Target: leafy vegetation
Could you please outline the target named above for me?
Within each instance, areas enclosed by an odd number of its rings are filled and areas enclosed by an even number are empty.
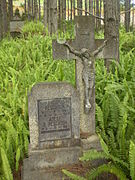
[[[27,24],[23,27],[22,31],[22,35],[25,37],[29,35],[40,34],[44,35],[47,34],[48,36],[48,33],[46,29],[44,28],[43,23],[39,22],[37,23],[33,21],[32,21],[28,23],[25,23]]]
[[[101,142],[103,152],[91,151],[85,154],[80,160],[83,161],[89,161],[97,159],[107,159],[108,163],[102,165],[95,169],[91,170],[87,177],[89,179],[94,179],[103,172],[107,172],[115,174],[118,178],[122,180],[127,179],[135,180],[135,133],[134,129],[135,123],[135,70],[135,56],[134,35],[130,33],[126,34],[122,28],[120,36],[120,62],[113,61],[108,74],[107,71],[102,60],[100,62],[96,62],[96,102],[97,104],[96,109],[97,131],[99,135]],[[68,174],[69,172],[65,171],[65,173],[73,179],[72,174]]]
[[[27,155],[28,144],[29,142],[28,120],[27,99],[27,95],[29,91],[34,84],[38,82],[49,81],[70,81],[74,86],[74,74],[75,69],[74,62],[60,62],[53,61],[52,56],[52,39],[48,36],[44,36],[39,33],[34,33],[29,32],[27,38],[16,39],[8,38],[3,40],[0,44],[0,179],[5,178],[3,179],[13,180],[12,173],[14,169],[18,170],[19,162],[22,159]],[[23,32],[26,32],[27,27],[25,27]]]
[[[23,30],[23,37],[19,39],[6,38],[0,44],[0,179],[12,180],[13,176],[12,174],[14,170],[18,170],[20,160],[22,160],[27,154],[29,140],[28,121],[27,95],[33,85],[38,82],[49,81],[67,81],[74,85],[75,83],[75,64],[71,61],[53,61],[52,56],[52,38],[48,36],[48,32],[44,29],[42,24],[34,24],[32,23],[25,26]],[[114,61],[111,66],[110,73],[107,73],[103,60],[96,62],[96,98],[97,106],[96,111],[97,127],[97,131],[100,136],[104,152],[98,153],[95,151],[85,155],[80,160],[90,160],[100,158],[106,158],[109,163],[101,167],[96,171],[94,170],[88,175],[94,177],[105,170],[117,174],[118,168],[120,173],[119,177],[123,177],[129,179],[135,179],[135,144],[134,140],[135,135],[134,131],[135,121],[135,104],[134,100],[135,94],[135,56],[134,45],[129,48],[131,49],[124,49],[126,43],[132,41],[133,37],[132,33],[127,35],[122,29],[120,47],[121,58],[119,64]],[[62,34],[62,37],[73,37],[73,33],[67,31],[66,35]],[[71,173],[65,171],[70,177]],[[74,179],[79,177],[73,175]]]

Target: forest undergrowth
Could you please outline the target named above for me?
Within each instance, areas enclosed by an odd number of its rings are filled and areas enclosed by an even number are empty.
[[[0,42],[0,179],[5,180],[13,180],[13,171],[18,171],[19,163],[23,158],[27,156],[29,140],[28,119],[28,113],[27,96],[34,84],[39,82],[65,81],[71,83],[74,87],[75,83],[75,61],[53,61],[52,56],[52,39],[40,23],[37,23],[33,29],[33,24],[29,24],[24,27],[21,38],[12,39],[11,37],[7,37]],[[134,129],[135,125],[135,43],[135,35],[131,33],[126,34],[123,29],[120,32],[120,64],[113,60],[110,68],[110,72],[108,74],[104,64],[104,60],[96,61],[96,114],[97,132],[99,135],[104,152],[100,154],[95,151],[84,155],[80,160],[86,161],[99,158],[104,156],[108,161],[108,166],[100,167],[96,171],[95,169],[86,177],[91,178],[95,178],[100,173],[104,171],[110,171],[116,175],[119,170],[121,177],[135,180],[135,133]],[[66,35],[66,37],[74,36],[70,31]]]

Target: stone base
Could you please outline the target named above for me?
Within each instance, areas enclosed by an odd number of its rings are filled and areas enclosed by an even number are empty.
[[[22,180],[37,180],[35,179],[44,180],[61,180],[63,174],[56,168],[60,166],[64,167],[64,165],[68,165],[78,163],[78,159],[82,156],[82,152],[80,147],[66,147],[68,148],[49,149],[44,150],[40,150],[32,151],[29,157],[30,158],[25,159],[23,164],[22,175]]]
[[[22,176],[22,180],[62,180],[64,177],[64,180],[68,180],[70,179],[63,174],[61,169],[57,169],[53,168],[54,169],[50,168],[52,169],[37,170],[26,171],[22,170],[23,172]]]
[[[83,154],[84,153],[90,150],[94,149],[98,151],[102,151],[102,150],[99,138],[96,134],[95,134],[91,136],[86,139],[81,139],[81,145],[83,150]],[[96,160],[90,161],[90,163],[91,169],[96,168],[101,165],[107,162],[103,159],[98,159]],[[100,175],[97,179],[96,177],[96,180],[101,180],[99,179],[104,180],[108,180],[108,178],[107,178],[108,176],[107,177],[105,173],[104,175]]]
[[[85,152],[92,149],[96,149],[97,151],[101,151],[102,150],[99,138],[99,137],[95,134],[91,136],[86,139],[81,139],[81,146],[83,150],[83,152]]]

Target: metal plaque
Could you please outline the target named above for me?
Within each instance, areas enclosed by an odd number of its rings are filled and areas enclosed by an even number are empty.
[[[55,98],[57,99],[39,100],[38,103],[38,113],[39,131],[39,141],[42,142],[49,140],[55,140],[60,139],[71,138],[71,98]]]

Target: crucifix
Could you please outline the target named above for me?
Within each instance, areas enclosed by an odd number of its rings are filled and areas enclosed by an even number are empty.
[[[95,26],[95,20],[93,16],[92,15],[90,16],[76,16],[75,19],[75,27],[76,33],[75,40],[66,40],[66,42],[63,42],[53,41],[53,58],[56,60],[67,60],[65,59],[71,60],[75,59],[76,69],[76,87],[79,93],[80,97],[80,128],[81,132],[87,134],[87,136],[91,136],[91,135],[95,134],[95,60],[96,58],[113,59],[117,58],[117,48],[115,36],[113,36],[108,39],[95,39],[95,34],[94,30]]]

